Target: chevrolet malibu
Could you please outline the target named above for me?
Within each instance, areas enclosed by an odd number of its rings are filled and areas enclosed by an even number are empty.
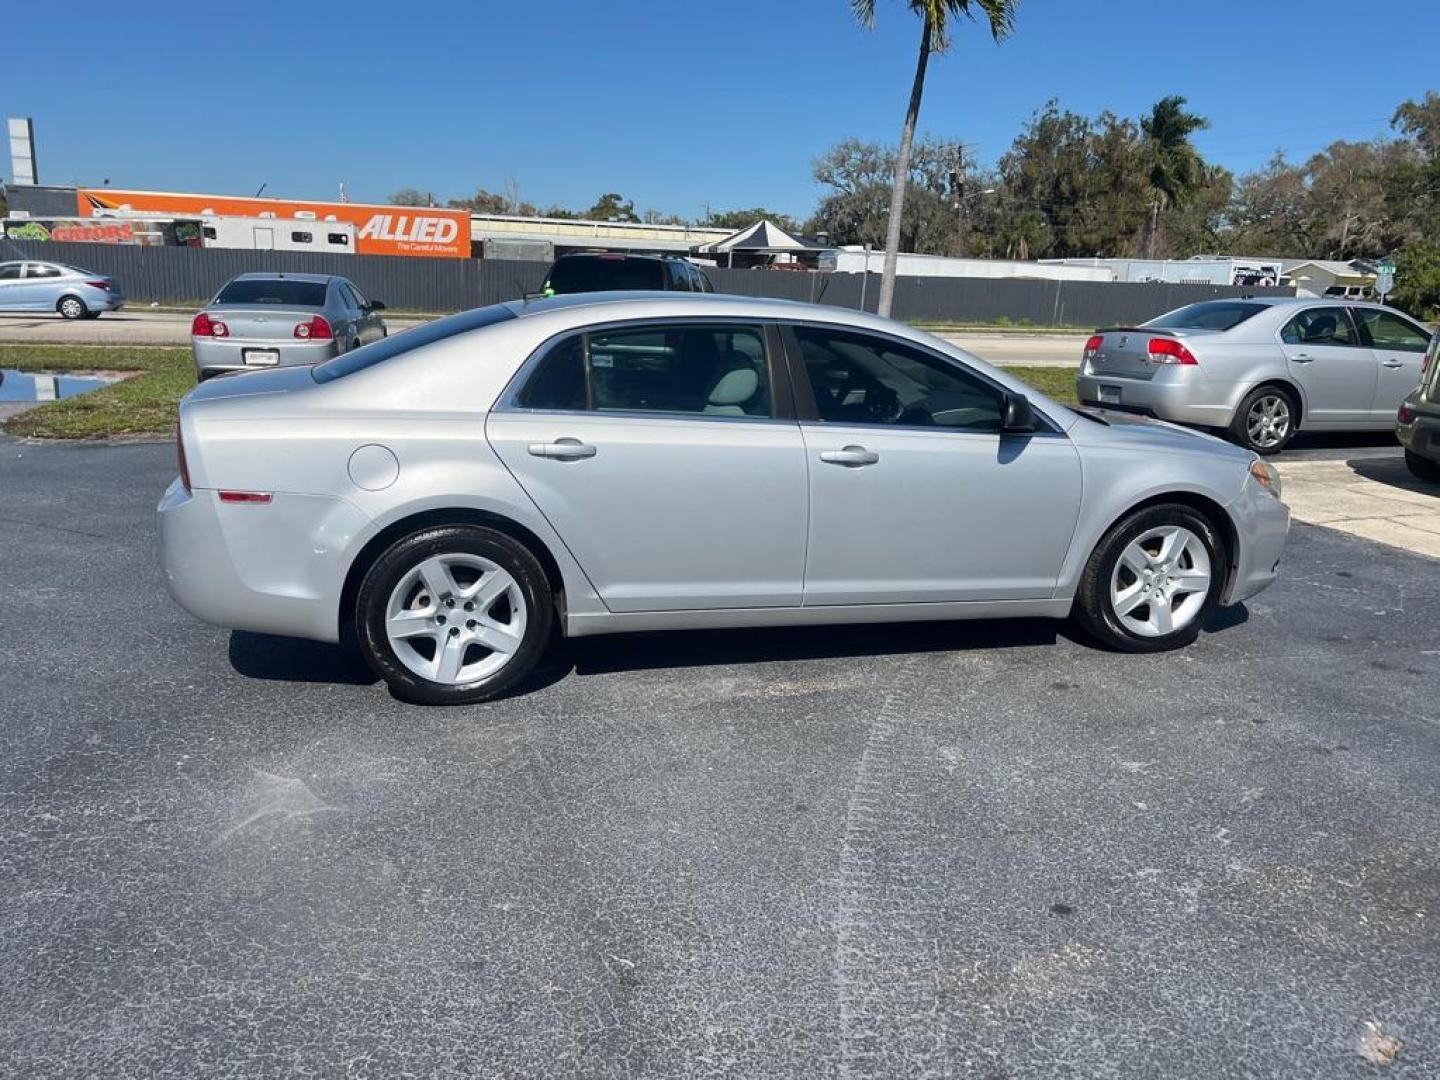
[[[1273,582],[1290,522],[1274,471],[1246,450],[1159,422],[1070,410],[936,337],[862,313],[786,302],[699,294],[609,292],[512,303],[461,313],[314,366],[247,373],[201,384],[180,404],[179,473],[158,506],[164,576],[173,598],[197,617],[225,627],[334,642],[351,639],[398,696],[427,704],[487,700],[520,684],[559,630],[570,637],[623,631],[1072,615],[1104,645],[1144,653],[1191,643],[1217,605],[1238,603]]]
[[[273,273],[247,273],[230,280],[192,321],[191,344],[199,381],[220,374],[254,368],[313,364],[387,336],[387,328],[379,312],[386,307],[382,302],[366,300],[353,283],[340,276]]]

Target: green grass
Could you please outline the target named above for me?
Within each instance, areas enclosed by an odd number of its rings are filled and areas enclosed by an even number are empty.
[[[178,400],[195,385],[194,368],[189,349],[121,346],[0,345],[0,368],[32,372],[115,371],[136,373],[104,388],[74,398],[42,404],[5,421],[3,431],[14,436],[62,439],[102,438],[120,436],[167,436],[173,431]]]
[[[1078,368],[1046,366],[1007,366],[1003,369],[1061,404],[1073,405],[1078,403],[1074,391]]]

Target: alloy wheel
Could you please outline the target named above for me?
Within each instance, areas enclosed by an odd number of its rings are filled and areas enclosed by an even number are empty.
[[[1289,402],[1281,393],[1263,395],[1255,400],[1248,411],[1246,419],[1246,429],[1251,442],[1259,448],[1268,449],[1281,445],[1289,434],[1291,423],[1291,411]]]
[[[1161,637],[1186,628],[1204,608],[1212,580],[1211,558],[1206,545],[1197,534],[1182,526],[1168,525],[1150,529],[1129,542],[1122,551],[1111,576],[1110,603],[1116,617],[1126,630],[1140,637]]]
[[[427,557],[404,574],[391,592],[386,606],[385,633],[396,658],[413,674],[436,683],[458,686],[491,676],[509,663],[524,639],[528,612],[522,591],[515,577],[491,560],[467,552]]]

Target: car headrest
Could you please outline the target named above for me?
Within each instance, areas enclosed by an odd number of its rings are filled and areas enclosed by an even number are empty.
[[[716,384],[709,396],[709,403],[713,405],[739,405],[753,397],[759,388],[759,376],[753,367],[747,367],[728,371]]]

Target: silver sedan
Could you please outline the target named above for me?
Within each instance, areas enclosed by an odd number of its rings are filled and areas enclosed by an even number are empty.
[[[311,365],[386,336],[387,328],[379,313],[386,305],[366,299],[349,279],[328,275],[247,273],[230,280],[191,322],[191,345],[200,381],[215,375],[259,367]]]
[[[1299,429],[1319,431],[1385,430],[1392,427],[1399,402],[1418,382],[1430,331],[1402,313],[1377,304],[1329,299],[1258,298],[1198,302],[1140,325],[1100,330],[1086,344],[1076,394],[1083,403],[1224,430],[1232,440],[1260,454],[1279,453]]]
[[[108,276],[59,263],[36,261],[0,262],[0,312],[54,312],[68,320],[99,317],[103,312],[118,311],[124,306],[125,298],[117,282]]]
[[[179,475],[158,506],[165,579],[174,598],[197,617],[226,627],[331,641],[352,635],[374,669],[405,699],[435,703],[480,701],[517,686],[547,647],[555,623],[568,636],[645,630],[1072,615],[1106,646],[1143,653],[1189,644],[1218,605],[1240,602],[1274,581],[1290,521],[1273,470],[1248,451],[1166,424],[1072,411],[951,345],[909,327],[856,312],[768,300],[692,294],[606,293],[500,305],[455,315],[313,367],[258,372],[202,383],[180,404]]]

